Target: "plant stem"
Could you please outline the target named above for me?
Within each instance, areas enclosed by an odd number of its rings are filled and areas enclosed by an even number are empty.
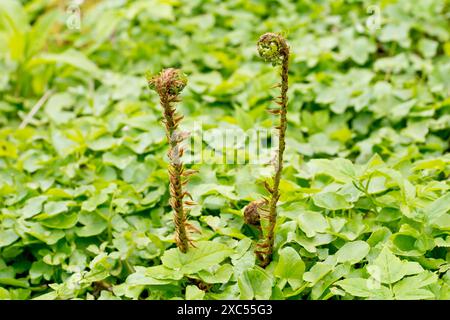
[[[274,233],[277,217],[277,203],[280,196],[279,187],[283,166],[283,157],[285,149],[285,139],[287,124],[287,103],[288,79],[289,57],[288,53],[283,59],[281,75],[282,80],[281,85],[280,126],[279,124],[279,140],[275,175],[273,179],[273,192],[271,195],[269,202],[269,226],[267,238],[269,247],[263,265],[267,265],[270,261],[273,250],[274,240],[275,236]]]
[[[270,194],[270,198],[268,202],[268,226],[266,230],[266,238],[260,248],[263,248],[257,253],[263,267],[267,266],[270,262],[272,258],[275,236],[274,232],[277,219],[277,204],[280,197],[279,187],[283,168],[283,157],[286,145],[285,139],[287,126],[288,84],[289,60],[290,52],[289,47],[286,41],[280,34],[272,33],[262,35],[258,42],[258,52],[265,61],[270,62],[274,65],[281,65],[281,84],[279,85],[281,89],[281,93],[276,102],[281,108],[274,110],[268,110],[273,114],[279,114],[279,125],[276,127],[279,131],[277,156],[275,164],[275,173],[273,179],[273,186],[265,186]]]
[[[53,92],[50,90],[49,90],[44,93],[44,94],[33,107],[27,115],[20,124],[19,129],[24,129],[33,118],[34,116],[45,103],[52,94]]]
[[[170,178],[170,192],[172,197],[170,203],[175,212],[174,221],[176,228],[176,239],[177,245],[183,253],[187,252],[188,246],[188,240],[186,228],[186,216],[183,204],[183,193],[182,180],[181,176],[183,172],[183,164],[179,158],[180,149],[178,143],[177,134],[176,130],[177,126],[174,119],[175,111],[167,97],[161,97],[161,103],[164,109],[164,115],[166,124],[168,141],[170,145],[168,156],[170,161],[168,170]]]
[[[188,175],[184,170],[184,166],[180,159],[183,153],[183,149],[179,146],[183,139],[182,135],[177,132],[178,125],[183,117],[177,114],[173,104],[179,101],[178,95],[186,84],[186,80],[180,71],[175,69],[165,69],[157,76],[149,79],[149,85],[160,95],[160,103],[163,108],[163,114],[167,137],[169,144],[168,158],[169,158],[168,172],[169,174],[170,204],[174,212],[174,222],[176,231],[175,238],[176,243],[181,252],[186,253],[189,246],[189,240],[186,228],[187,215],[184,206],[183,197],[188,194],[183,189],[183,185],[187,183],[182,177]]]
[[[114,212],[113,202],[115,198],[116,192],[117,191],[114,191],[111,197],[109,208],[108,225],[108,243],[111,244],[112,244],[112,220]]]

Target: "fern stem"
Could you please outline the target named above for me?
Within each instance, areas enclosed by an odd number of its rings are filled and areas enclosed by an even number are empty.
[[[279,115],[279,125],[276,127],[279,131],[277,156],[275,166],[275,172],[273,178],[273,185],[266,187],[270,194],[268,205],[268,226],[266,232],[266,237],[261,245],[258,256],[263,267],[267,266],[271,262],[274,247],[275,233],[274,232],[277,220],[277,204],[280,197],[279,187],[283,168],[283,157],[286,146],[285,139],[287,126],[288,86],[289,58],[290,52],[289,47],[286,41],[280,34],[272,33],[267,33],[260,37],[258,44],[258,50],[260,55],[265,61],[270,62],[275,66],[281,64],[281,82],[280,86],[281,93],[277,102],[280,108],[275,110],[271,110],[271,113]]]
[[[184,137],[177,130],[182,117],[177,114],[174,103],[179,102],[179,94],[184,88],[187,82],[186,77],[182,74],[180,70],[170,68],[164,70],[157,76],[149,78],[148,81],[150,88],[155,90],[160,95],[160,103],[163,108],[163,113],[166,133],[169,144],[168,156],[169,160],[168,171],[169,175],[170,205],[174,211],[175,237],[175,241],[181,252],[186,253],[188,249],[190,240],[189,241],[187,230],[187,213],[184,207],[183,197],[188,194],[183,189],[183,185],[188,181],[183,178],[184,166],[180,158],[183,153],[183,149],[180,145]]]

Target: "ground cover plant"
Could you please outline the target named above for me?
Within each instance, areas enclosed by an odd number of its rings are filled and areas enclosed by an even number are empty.
[[[450,299],[450,147],[450,2],[446,0],[391,1],[335,0],[310,1],[104,0],[76,2],[49,0],[1,0],[0,5],[0,299]],[[280,82],[276,67],[262,61],[256,45],[261,34],[279,32],[289,44],[289,81],[284,158],[273,230],[273,250],[266,264],[258,261],[258,244],[264,231],[256,216],[244,215],[252,202],[270,198],[272,163],[252,163],[244,142],[235,138],[224,151],[222,137],[229,132],[260,132],[279,126],[280,117],[267,113],[280,89],[272,86]],[[174,205],[174,172],[168,157],[171,135],[160,122],[164,117],[160,94],[149,90],[145,74],[156,75],[170,67],[185,72],[188,84],[175,90],[177,113],[185,117],[178,124],[180,132],[189,132],[194,139],[193,145],[184,145],[183,164],[191,179],[184,187],[183,201]],[[184,210],[178,211],[191,243],[177,246],[173,207],[178,208],[181,202]],[[259,140],[259,150],[265,155],[277,143],[276,135]],[[189,152],[200,138],[201,154]],[[230,153],[236,161],[222,161]],[[189,213],[185,216],[184,201],[188,201]]]

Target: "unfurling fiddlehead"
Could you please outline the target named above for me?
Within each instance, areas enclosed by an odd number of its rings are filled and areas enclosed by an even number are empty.
[[[276,102],[279,106],[279,108],[267,110],[272,114],[279,115],[279,125],[275,128],[279,130],[278,148],[275,163],[275,172],[272,184],[266,182],[265,186],[270,195],[269,199],[256,205],[257,211],[261,218],[267,218],[267,226],[263,232],[264,238],[258,243],[256,253],[263,267],[267,266],[270,262],[273,251],[274,241],[274,229],[276,224],[277,214],[277,203],[280,197],[279,187],[283,166],[283,156],[285,148],[285,138],[287,125],[287,121],[286,117],[288,100],[287,96],[288,86],[288,80],[289,58],[290,52],[288,44],[281,34],[273,33],[266,33],[259,38],[257,45],[258,53],[264,61],[269,62],[274,66],[281,66],[281,83],[277,85],[281,90],[281,95],[277,97]],[[255,205],[253,201],[247,208]]]
[[[260,223],[261,219],[262,211],[267,202],[264,198],[263,200],[257,200],[253,201],[247,205],[244,211],[244,220],[246,224],[255,226],[260,227]]]
[[[153,76],[147,76],[147,80],[149,88],[157,92],[160,98],[160,103],[163,108],[164,123],[169,144],[169,149],[168,153],[169,163],[168,170],[170,182],[170,204],[174,212],[174,220],[176,231],[175,240],[178,247],[182,253],[186,253],[191,242],[188,236],[187,229],[193,227],[187,223],[187,212],[184,205],[189,205],[194,204],[190,201],[183,201],[183,197],[191,195],[183,189],[187,182],[187,177],[196,172],[192,170],[185,170],[184,166],[181,160],[184,151],[180,144],[186,138],[186,134],[178,131],[178,125],[184,116],[177,114],[174,104],[180,101],[179,95],[185,87],[187,83],[187,77],[178,69],[169,68],[161,71],[159,75]]]

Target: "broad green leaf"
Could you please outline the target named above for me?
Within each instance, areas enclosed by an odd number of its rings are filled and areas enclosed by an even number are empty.
[[[78,213],[74,212],[71,213],[63,214],[62,214],[49,218],[40,221],[40,224],[46,227],[56,229],[69,229],[73,227],[77,224],[78,220]]]
[[[436,41],[424,38],[423,38],[419,40],[418,47],[423,56],[427,58],[431,58],[431,57],[435,56],[439,43]]]
[[[153,285],[163,285],[168,284],[172,282],[172,280],[166,280],[156,279],[146,275],[146,268],[142,267],[136,267],[136,272],[128,276],[126,280],[126,283],[133,286],[140,285],[152,286]]]
[[[39,18],[33,25],[28,35],[28,39],[27,56],[31,57],[32,56],[40,51],[44,46],[47,40],[51,34],[51,29],[54,25],[58,18],[58,12],[55,10],[47,13],[39,17]]]
[[[12,230],[0,230],[0,248],[8,246],[15,242],[20,237]]]
[[[367,192],[371,194],[376,194],[384,191],[387,189],[386,184],[386,178],[381,176],[375,176],[370,179]]]
[[[315,300],[325,298],[324,294],[328,288],[332,292],[333,290],[330,286],[343,277],[347,276],[350,272],[351,267],[347,264],[338,264],[333,271],[328,274],[317,283],[311,290],[311,298]]]
[[[87,211],[91,212],[95,210],[98,206],[106,202],[109,198],[107,194],[103,192],[94,195],[90,197],[85,201],[82,204],[81,209]]]
[[[198,272],[199,277],[204,281],[208,283],[227,283],[230,279],[233,273],[233,268],[231,265],[227,264],[222,264],[218,269],[213,272],[209,272],[205,270],[202,270]]]
[[[249,114],[240,108],[236,106],[235,109],[235,118],[238,124],[243,130],[247,130],[253,127],[253,120],[249,115]]]
[[[113,165],[119,169],[123,170],[124,169],[137,157],[129,152],[123,150],[123,151],[108,152],[104,154],[103,155],[103,160],[106,164],[110,164]]]
[[[115,146],[118,142],[117,139],[116,139],[111,136],[106,136],[106,135],[92,141],[89,141],[87,145],[91,149],[95,151],[99,151],[108,150]]]
[[[440,218],[435,219],[433,223],[432,222],[432,226],[437,228],[441,230],[449,231],[450,229],[450,214],[444,214],[439,217]]]
[[[305,211],[299,213],[297,221],[299,226],[302,231],[304,231],[307,237],[313,237],[318,233],[322,233],[326,231],[328,227],[328,223],[324,216],[321,213],[313,211]]]
[[[204,291],[200,290],[197,286],[193,285],[188,285],[186,288],[186,292],[185,297],[186,295],[186,300],[203,300],[205,293]]]
[[[187,253],[181,253],[178,248],[167,250],[163,255],[161,259],[164,266],[171,269],[177,270],[185,274],[193,274],[209,268],[218,264],[228,257],[233,253],[232,249],[225,245],[217,242],[201,241],[197,243],[195,248],[190,248]]]
[[[15,287],[28,288],[29,286],[29,284],[27,280],[25,279],[5,278],[1,278],[0,276],[0,285],[12,286]]]
[[[90,60],[81,52],[74,49],[69,49],[64,52],[60,53],[44,53],[37,56],[30,60],[27,65],[28,68],[32,68],[43,64],[56,63],[62,63],[77,68],[86,72],[99,79],[101,79],[102,73],[96,64]]]
[[[373,262],[370,266],[372,267],[369,271],[375,279],[379,279],[383,283],[388,284],[392,284],[402,279],[404,276],[417,274],[423,271],[423,268],[417,262],[413,262],[401,260],[397,257],[385,246],[378,256]]]
[[[2,26],[7,27],[7,31],[15,30],[23,33],[29,30],[29,20],[26,11],[19,1],[11,0],[7,0],[5,1],[1,1],[0,6],[0,13],[8,17],[2,25]]]
[[[286,279],[292,288],[294,290],[298,289],[301,285],[303,281],[303,274],[305,270],[305,265],[300,256],[294,249],[290,247],[286,247],[279,251],[279,260],[274,270],[274,275],[282,279]]]
[[[30,269],[30,275],[31,279],[37,279],[41,277],[42,277],[48,281],[49,280],[50,280],[54,270],[52,266],[47,264],[42,261],[34,261]]]
[[[0,287],[0,300],[11,300],[11,295],[10,297],[9,291],[4,288]]]
[[[31,224],[27,231],[27,233],[45,243],[49,245],[52,245],[56,243],[65,236],[64,232],[60,230],[51,230],[46,228],[42,226],[38,223],[34,223],[32,224]]]
[[[352,208],[352,204],[347,201],[344,196],[341,195],[333,192],[323,192],[325,193],[320,193],[313,195],[312,199],[317,206],[331,210],[339,210],[348,209]]]
[[[182,273],[176,270],[173,270],[166,267],[162,265],[160,265],[156,266],[150,267],[145,270],[145,275],[156,279],[159,279],[164,280],[162,279],[178,280],[182,279],[183,275]]]
[[[437,282],[438,278],[437,275],[428,271],[425,271],[414,276],[407,277],[395,284],[393,290],[395,295],[395,299],[402,300],[408,300],[431,299],[435,299],[435,296],[431,290],[423,288]]]
[[[47,116],[56,124],[63,124],[68,122],[72,119],[74,119],[76,115],[71,111],[69,111],[73,106],[75,102],[74,98],[71,94],[67,93],[58,93],[51,96],[45,105],[44,110]]]
[[[254,268],[244,271],[241,275],[238,280],[238,284],[240,291],[240,299],[251,300],[255,299],[258,300],[267,300],[271,297],[272,291],[272,279],[263,268],[255,267]]]
[[[354,296],[359,297],[379,299],[392,299],[392,295],[388,288],[384,286],[377,284],[373,285],[371,281],[367,279],[359,278],[347,278],[349,279],[340,280],[334,284],[344,289],[348,293]]]
[[[366,257],[369,252],[370,248],[366,242],[358,240],[353,242],[348,242],[341,247],[336,253],[337,261],[341,263],[350,262],[352,265],[359,262]]]
[[[323,233],[319,233],[314,236],[315,237],[309,238],[305,236],[296,234],[292,237],[292,241],[294,241],[300,245],[304,248],[309,252],[313,253],[317,253],[317,247],[329,244],[330,243],[335,239],[335,237],[329,234]]]
[[[103,232],[107,227],[107,222],[95,213],[82,212],[79,216],[79,222],[85,226],[77,228],[75,232],[80,237],[89,237],[97,235]]]
[[[43,213],[39,215],[36,217],[38,220],[43,219],[45,219],[53,217],[57,215],[68,211],[68,205],[72,203],[68,201],[49,201],[45,203]]]
[[[423,210],[427,218],[431,223],[438,219],[447,212],[450,211],[450,192],[445,194],[431,203],[426,207]]]
[[[318,281],[319,281],[334,269],[335,265],[335,261],[330,260],[332,261],[318,262],[313,265],[311,269],[304,273],[303,278],[306,281],[310,283],[310,287],[316,285]]]
[[[21,209],[20,210],[21,215],[26,218],[29,218],[34,216],[42,212],[42,208],[43,204],[47,199],[47,197],[45,196],[38,196],[29,199],[26,201],[25,206]]]

